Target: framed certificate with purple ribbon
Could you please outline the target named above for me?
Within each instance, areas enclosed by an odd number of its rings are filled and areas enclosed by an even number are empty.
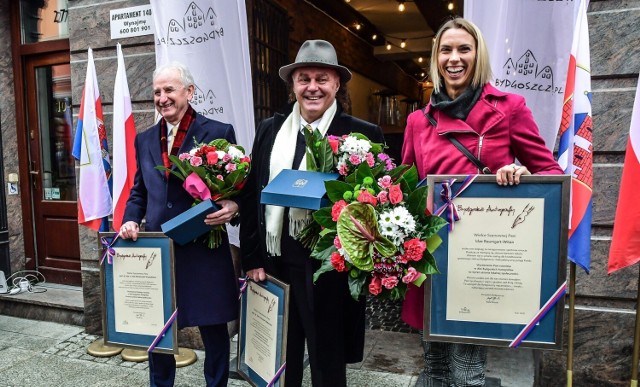
[[[438,235],[443,242],[433,253],[440,273],[429,277],[425,284],[425,304],[424,333],[425,340],[511,347],[525,347],[561,350],[567,251],[570,189],[571,179],[566,175],[546,175],[522,176],[519,186],[499,186],[494,175],[434,175],[428,177],[428,207],[434,214],[444,217],[449,223],[449,227],[441,229]]]
[[[174,287],[174,260],[173,241],[162,233],[140,232],[136,241],[120,239],[115,233],[99,233],[100,245],[103,252],[101,262],[101,279],[103,332],[105,344],[165,353],[178,354],[176,318],[177,314]]]
[[[237,369],[241,376],[253,386],[275,386],[284,387],[284,379],[283,374],[286,370],[286,351],[288,319],[289,285],[268,274],[267,279],[261,282],[247,280],[241,288],[241,301],[240,324],[238,343]]]

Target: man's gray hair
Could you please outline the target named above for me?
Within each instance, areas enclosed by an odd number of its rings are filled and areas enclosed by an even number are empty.
[[[188,87],[195,84],[194,79],[190,71],[187,66],[179,62],[174,61],[157,67],[153,73],[153,82],[161,74],[169,72],[178,72],[180,80],[184,87]]]

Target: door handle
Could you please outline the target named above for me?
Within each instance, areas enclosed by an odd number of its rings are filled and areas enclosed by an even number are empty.
[[[32,175],[38,175],[39,173],[39,171],[30,170],[32,171],[28,172]]]

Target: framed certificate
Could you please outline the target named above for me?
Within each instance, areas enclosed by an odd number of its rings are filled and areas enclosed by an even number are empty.
[[[136,241],[120,239],[113,241],[114,233],[99,233],[100,238],[111,244],[112,263],[105,259],[101,266],[103,335],[106,344],[147,350],[150,346],[154,345],[153,351],[178,354],[176,323],[168,323],[175,318],[174,312],[176,308],[174,285],[174,256],[172,240],[161,233],[140,232]]]
[[[425,315],[424,324],[425,340],[500,346],[508,346],[526,327],[531,330],[519,346],[550,349],[561,349],[564,298],[560,297],[553,307],[546,306],[565,282],[569,215],[570,175],[522,176],[519,186],[498,186],[493,175],[479,175],[469,184],[464,184],[466,176],[454,175],[435,175],[428,178],[428,208],[433,212],[444,209],[442,216],[454,226],[441,229],[439,233],[442,243],[434,254],[440,273],[429,277],[425,284]],[[532,323],[543,307],[550,308],[539,321]],[[458,213],[459,220],[451,222],[453,209]]]
[[[267,275],[267,279],[261,283],[248,280],[241,301],[240,324],[238,344],[237,369],[241,376],[253,386],[265,386],[270,385],[284,387],[284,377],[281,376],[285,365],[288,318],[289,285],[272,276]]]

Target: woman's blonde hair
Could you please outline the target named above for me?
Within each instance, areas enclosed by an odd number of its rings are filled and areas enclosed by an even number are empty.
[[[474,38],[476,45],[476,58],[474,73],[471,82],[471,86],[475,88],[480,87],[489,82],[492,77],[492,73],[488,51],[482,33],[476,25],[469,21],[462,18],[453,18],[440,27],[436,35],[432,49],[430,64],[430,76],[433,83],[434,91],[439,92],[443,82],[438,69],[438,57],[442,36],[448,29],[461,29],[467,32]]]

